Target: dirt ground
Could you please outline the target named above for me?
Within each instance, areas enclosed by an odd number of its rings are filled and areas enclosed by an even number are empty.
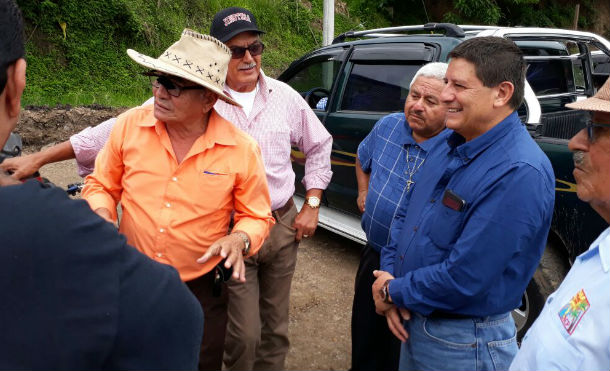
[[[354,279],[358,264],[360,246],[349,240],[320,229],[314,236],[304,241],[299,249],[297,266],[292,287],[291,298],[289,334],[291,345],[285,367],[290,370],[344,370],[350,367],[351,351],[350,322]],[[88,126],[94,125],[123,111],[122,109],[108,109],[101,107],[64,107],[57,109],[41,108],[24,110],[22,117],[16,131],[24,138],[24,152],[31,152],[52,144],[68,139],[70,135]],[[41,170],[41,175],[64,189],[68,184],[83,181],[77,174],[75,161],[65,161],[45,166]]]

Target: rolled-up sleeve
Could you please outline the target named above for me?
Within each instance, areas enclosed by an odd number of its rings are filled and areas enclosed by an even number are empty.
[[[93,170],[96,157],[108,139],[111,131],[118,118],[114,117],[101,123],[94,127],[88,127],[76,134],[72,135],[69,139],[75,155],[77,163],[79,176],[83,177],[89,175]]]
[[[235,209],[234,220],[235,221],[234,230],[238,230],[247,233],[250,238],[250,249],[249,256],[256,254],[261,247],[268,234],[271,227],[275,222],[271,212],[271,203],[264,166],[260,149],[257,144],[252,143],[252,149],[253,155],[248,157],[247,162],[246,171],[238,177],[236,185],[234,189],[234,205]]]
[[[304,153],[306,158],[305,167],[305,173],[302,182],[306,189],[326,189],[331,179],[332,175],[330,159],[332,147],[332,137],[314,113],[299,96],[300,102],[300,134],[297,144],[300,150]]]
[[[117,117],[113,117],[93,127],[87,127],[78,133],[71,136],[69,140],[73,149],[77,163],[79,176],[84,177],[93,172],[95,161],[98,154],[106,143],[117,120]],[[151,97],[142,104],[142,106],[148,105],[154,103],[154,97]]]

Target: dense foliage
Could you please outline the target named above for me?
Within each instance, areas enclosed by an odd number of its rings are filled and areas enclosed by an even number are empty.
[[[148,80],[137,74],[143,70],[126,55],[126,49],[131,48],[149,55],[158,55],[178,38],[183,28],[188,27],[207,34],[213,14],[224,7],[233,6],[247,7],[257,16],[260,28],[268,32],[263,38],[267,46],[263,59],[264,70],[272,76],[277,75],[296,57],[321,45],[322,0],[304,1],[260,0],[254,1],[236,0],[104,0],[18,0],[26,21],[27,56],[28,62],[28,84],[24,97],[24,104],[41,104],[54,105],[59,103],[78,105],[94,103],[115,106],[129,106],[142,102],[150,93]],[[347,14],[337,13],[336,18],[336,32],[342,32],[359,27],[359,21],[348,18]]]
[[[580,3],[580,12],[578,22],[579,29],[589,29],[600,2],[605,0],[581,0],[577,1],[569,0],[456,0],[440,2],[432,0],[358,0],[358,7],[362,12],[373,12],[378,13],[394,25],[420,23],[424,21],[433,22],[442,21],[463,24],[482,24],[486,25],[527,26],[566,28],[571,28],[573,24],[575,5]]]
[[[213,14],[224,7],[241,6],[250,9],[257,17],[260,27],[268,33],[263,37],[267,47],[263,56],[263,66],[267,74],[275,77],[293,60],[308,51],[320,46],[322,42],[322,16],[323,0],[50,0],[18,0],[26,21],[28,81],[23,104],[45,105],[65,104],[80,105],[93,103],[114,106],[133,106],[149,97],[148,80],[138,74],[143,70],[124,53],[128,47],[149,55],[158,55],[180,36],[181,29],[188,27],[207,34]],[[538,0],[453,0],[454,3],[423,0],[336,0],[335,34],[354,29],[364,29],[399,24],[416,24],[440,20],[484,24],[512,24],[568,27],[572,16],[571,1],[559,6],[552,1]],[[586,13],[592,11],[592,0],[584,0],[581,9],[581,20],[586,27]]]

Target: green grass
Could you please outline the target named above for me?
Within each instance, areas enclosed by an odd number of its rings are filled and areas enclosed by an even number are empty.
[[[322,0],[256,0],[252,1],[206,0],[42,0],[17,0],[26,19],[27,85],[23,100],[23,105],[43,105],[54,106],[58,104],[82,105],[97,104],[108,106],[132,106],[142,103],[150,94],[148,79],[138,74],[143,70],[127,56],[126,49],[131,48],[148,55],[157,56],[180,37],[181,30],[187,27],[207,34],[213,15],[220,9],[231,6],[240,6],[250,9],[257,17],[259,27],[267,32],[263,38],[267,47],[263,57],[263,68],[268,75],[277,77],[294,59],[322,45]],[[381,17],[370,15],[370,20],[339,13],[335,14],[335,34],[353,29],[386,25]],[[65,38],[61,25],[65,23]]]

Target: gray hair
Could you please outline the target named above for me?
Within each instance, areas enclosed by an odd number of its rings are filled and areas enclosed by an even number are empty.
[[[433,62],[424,65],[417,71],[410,83],[409,88],[410,88],[419,76],[426,77],[435,78],[440,80],[444,80],[445,76],[448,66],[448,64],[443,62]]]

